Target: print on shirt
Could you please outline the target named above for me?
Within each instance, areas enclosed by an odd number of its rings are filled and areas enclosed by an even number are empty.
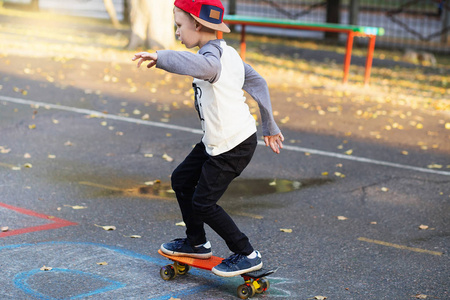
[[[195,109],[197,110],[199,117],[201,121],[204,121],[203,115],[201,107],[202,106],[200,100],[202,96],[202,92],[201,88],[196,85],[198,84],[193,83],[193,87],[195,92]]]

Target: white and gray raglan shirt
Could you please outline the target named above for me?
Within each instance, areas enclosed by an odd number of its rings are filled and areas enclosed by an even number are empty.
[[[193,85],[195,92],[195,101],[204,133],[202,140],[209,155],[215,156],[233,149],[257,131],[255,121],[246,103],[243,90],[249,93],[258,103],[262,120],[263,136],[277,135],[280,131],[273,117],[268,86],[265,80],[249,65],[244,63],[235,49],[227,45],[224,40],[213,40],[204,45],[196,54],[186,51],[161,50],[157,51],[158,57],[156,67],[172,73],[194,77]]]

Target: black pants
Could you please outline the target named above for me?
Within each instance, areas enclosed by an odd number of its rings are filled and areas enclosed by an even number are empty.
[[[252,158],[257,144],[257,136],[255,134],[228,152],[215,156],[208,155],[202,142],[198,143],[187,157],[175,170],[172,175],[172,187],[176,194],[183,218],[187,228],[186,232],[188,240],[193,246],[207,243],[204,227],[205,223],[224,239],[229,248],[233,252],[248,255],[253,252],[253,248],[245,234],[241,232],[233,220],[217,203],[233,179],[240,175]]]

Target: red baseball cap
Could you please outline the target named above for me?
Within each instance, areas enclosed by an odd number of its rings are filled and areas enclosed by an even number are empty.
[[[174,5],[179,8],[188,13],[198,22],[204,26],[211,29],[228,33],[231,31],[223,22],[224,8],[220,0],[175,0]]]

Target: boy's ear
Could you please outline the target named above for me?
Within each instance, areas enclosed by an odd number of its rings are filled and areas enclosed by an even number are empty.
[[[196,21],[195,24],[196,31],[200,31],[203,27],[204,26]]]

